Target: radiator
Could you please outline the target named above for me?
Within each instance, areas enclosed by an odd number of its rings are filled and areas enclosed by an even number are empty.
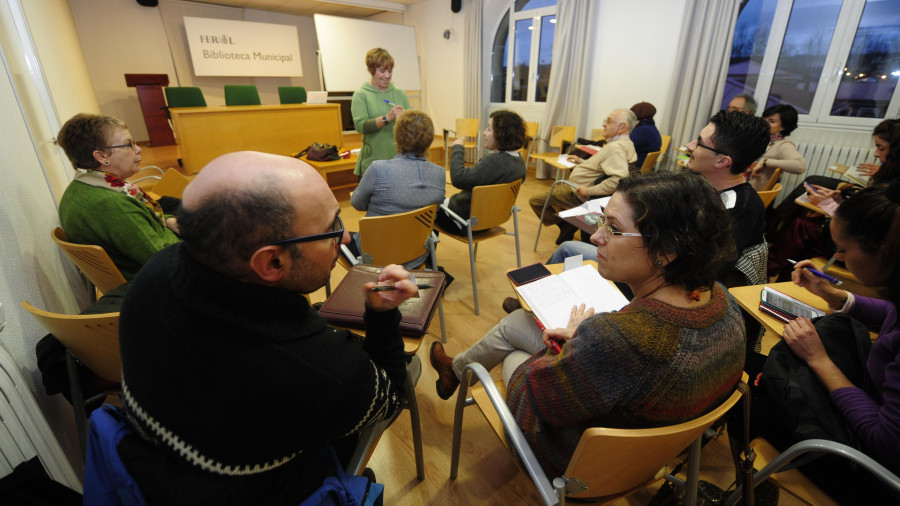
[[[803,182],[805,178],[811,175],[818,175],[836,178],[841,178],[840,174],[827,170],[830,165],[837,163],[852,166],[862,163],[874,161],[872,147],[847,146],[811,143],[804,143],[800,142],[797,149],[807,162],[807,171],[802,174],[784,174],[779,178],[784,190],[780,193],[773,205],[778,205],[789,192]]]
[[[0,477],[7,475],[20,463],[37,456],[52,479],[81,493],[82,488],[78,479],[44,417],[17,366],[6,350],[0,347]]]

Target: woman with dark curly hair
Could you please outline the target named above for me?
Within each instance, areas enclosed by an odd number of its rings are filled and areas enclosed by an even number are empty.
[[[525,122],[517,113],[507,110],[499,110],[491,113],[487,128],[483,131],[484,147],[492,151],[472,167],[466,168],[463,161],[464,148],[462,138],[456,140],[452,146],[450,164],[451,184],[462,191],[448,198],[447,204],[450,210],[464,219],[468,219],[470,215],[472,188],[479,186],[507,183],[526,178],[526,167],[518,151],[525,145]],[[459,233],[466,233],[464,229],[443,212],[438,212],[437,223],[446,230]]]
[[[475,361],[490,369],[502,362],[508,404],[548,476],[563,472],[583,431],[590,426],[621,427],[657,427],[690,420],[712,409],[731,393],[740,376],[745,354],[745,325],[737,305],[713,279],[718,268],[736,256],[730,218],[717,191],[699,174],[686,172],[635,175],[620,181],[591,240],[598,246],[597,261],[600,274],[607,279],[627,283],[636,297],[618,312],[594,314],[593,308],[573,307],[568,327],[540,331],[531,314],[519,309],[505,317],[475,345],[454,358],[446,355],[440,341],[431,346],[431,363],[438,373],[437,390],[440,398],[448,399],[458,386],[466,365]],[[562,342],[561,352],[550,350],[551,340]],[[517,350],[524,351],[518,361],[510,354]]]
[[[164,215],[158,203],[146,194],[140,186],[126,181],[139,169],[141,149],[134,141],[125,123],[113,117],[90,114],[78,114],[67,121],[57,134],[57,144],[62,147],[76,171],[76,175],[63,194],[58,209],[61,225],[70,241],[81,244],[99,245],[107,252],[126,280],[130,280],[151,256],[161,249],[180,240],[176,235],[178,228],[174,217]]]
[[[781,168],[784,172],[794,174],[801,174],[806,171],[807,164],[794,143],[786,138],[797,128],[798,116],[795,108],[787,104],[776,104],[765,109],[763,116],[770,125],[771,137],[769,145],[765,153],[755,164],[750,167],[750,177],[749,182],[758,190],[762,190],[776,168]]]

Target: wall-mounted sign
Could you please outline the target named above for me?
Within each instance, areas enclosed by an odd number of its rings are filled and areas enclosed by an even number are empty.
[[[296,26],[252,22],[190,17],[183,17],[195,75],[200,76],[303,77],[298,36]]]

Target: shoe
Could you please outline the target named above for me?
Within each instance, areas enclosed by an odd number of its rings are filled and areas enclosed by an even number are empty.
[[[518,298],[512,297],[506,297],[502,303],[502,309],[508,314],[512,312],[522,308],[521,304]]]
[[[312,307],[314,311],[318,312],[324,304],[324,302],[317,302],[312,304]]]
[[[555,242],[556,245],[561,245],[563,242],[573,240],[575,232],[578,230],[577,227],[566,222],[560,222],[558,225],[560,229],[560,233]]]
[[[450,399],[461,382],[456,376],[453,370],[452,363],[452,357],[446,355],[441,342],[435,341],[432,345],[430,352],[430,361],[432,366],[438,373],[438,379],[436,382],[436,388],[438,396],[444,400]]]

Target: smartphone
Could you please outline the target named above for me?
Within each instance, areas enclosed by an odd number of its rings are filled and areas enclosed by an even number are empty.
[[[785,322],[785,318],[789,321],[798,317],[813,318],[820,316],[824,316],[824,312],[767,286],[761,291],[760,300],[760,310]],[[772,314],[776,312],[777,316]]]
[[[815,188],[808,183],[806,182],[803,183],[803,184],[806,189],[810,192],[814,194],[818,195],[819,193]]]
[[[507,274],[514,284],[516,286],[520,286],[548,276],[551,274],[547,268],[542,263],[537,263],[509,271]]]

